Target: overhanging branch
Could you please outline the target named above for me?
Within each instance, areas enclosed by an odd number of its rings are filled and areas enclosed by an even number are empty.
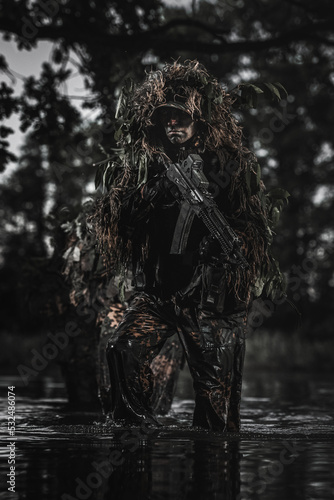
[[[166,46],[170,53],[184,51],[202,53],[244,53],[257,52],[274,48],[283,48],[294,42],[307,42],[320,43],[333,46],[334,42],[326,37],[326,33],[333,33],[334,23],[332,19],[320,22],[316,22],[283,32],[266,39],[234,41],[229,40],[227,36],[206,24],[192,19],[179,19],[173,20],[158,28],[139,33],[129,35],[94,32],[91,25],[87,27],[78,24],[71,27],[51,25],[38,27],[34,37],[24,37],[25,32],[22,26],[14,20],[0,19],[0,31],[18,36],[29,43],[42,40],[55,41],[62,39],[70,46],[81,44],[89,50],[90,47],[112,47],[117,50],[127,52],[154,50],[156,52],[162,51],[166,53]],[[198,36],[184,34],[180,35],[167,36],[168,32],[181,27],[193,28],[212,36],[212,42],[201,41]]]

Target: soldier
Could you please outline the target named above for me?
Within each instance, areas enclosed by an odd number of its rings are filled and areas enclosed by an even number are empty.
[[[127,87],[121,95],[117,112],[120,127],[115,135],[121,148],[118,161],[109,162],[107,171],[110,181],[110,191],[98,203],[93,219],[101,245],[109,254],[114,268],[132,273],[135,292],[116,331],[106,347],[111,383],[111,413],[114,419],[124,419],[129,422],[158,422],[155,412],[160,373],[173,373],[180,345],[190,369],[196,394],[193,424],[207,429],[238,431],[240,426],[240,404],[247,318],[254,296],[259,296],[264,285],[279,283],[281,276],[270,253],[271,239],[268,200],[264,194],[264,186],[259,177],[256,157],[242,144],[242,131],[231,112],[233,97],[225,92],[216,80],[196,60],[184,63],[167,64],[162,70],[149,73],[141,85]],[[170,163],[182,163],[191,153],[201,157],[212,197],[239,238],[241,252],[249,265],[241,266],[223,252],[219,244],[202,221],[196,215],[186,227],[182,220],[179,188],[165,176]],[[173,356],[161,356],[167,344],[172,350]]]

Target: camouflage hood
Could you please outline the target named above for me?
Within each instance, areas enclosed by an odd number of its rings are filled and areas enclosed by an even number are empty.
[[[148,73],[143,83],[135,85],[130,81],[124,87],[119,98],[116,115],[119,124],[114,136],[118,146],[114,156],[101,165],[96,177],[102,179],[109,193],[97,203],[93,221],[101,248],[110,257],[112,264],[128,270],[133,258],[134,248],[141,247],[144,255],[144,246],[150,243],[136,242],[122,233],[119,223],[122,204],[128,193],[137,193],[140,200],[140,188],[147,181],[149,165],[156,162],[165,162],[169,160],[162,140],[155,114],[158,107],[169,103],[186,111],[198,122],[197,150],[214,152],[217,156],[222,174],[230,161],[233,161],[233,174],[230,175],[226,193],[233,207],[230,218],[238,222],[236,231],[243,242],[245,256],[251,266],[246,272],[236,270],[236,276],[230,278],[236,288],[242,283],[248,286],[252,284],[255,295],[261,295],[263,288],[267,296],[273,295],[283,287],[283,278],[277,263],[271,254],[272,232],[275,211],[279,211],[283,205],[281,193],[273,198],[265,193],[260,170],[255,155],[242,144],[242,130],[232,113],[231,108],[237,96],[226,93],[217,81],[196,61],[190,61],[184,64],[177,63],[167,64],[160,70]]]
[[[223,148],[233,151],[241,150],[242,129],[237,124],[231,112],[231,107],[235,98],[225,92],[217,80],[210,75],[203,66],[196,61],[190,61],[184,64],[177,63],[167,64],[161,70],[149,72],[142,84],[134,86],[132,82],[128,82],[123,89],[119,99],[116,114],[119,125],[115,138],[126,151],[131,144],[132,155],[144,153],[151,159],[156,155],[164,155],[164,151],[161,141],[161,136],[156,120],[156,110],[163,105],[169,104],[187,111],[199,123],[199,137],[202,149],[213,151]]]

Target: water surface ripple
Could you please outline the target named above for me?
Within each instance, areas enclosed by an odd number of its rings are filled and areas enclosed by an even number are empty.
[[[334,426],[333,422],[334,392],[333,378],[322,374],[254,372],[247,373],[243,391],[241,432],[234,434],[208,431],[191,427],[194,404],[191,382],[187,376],[182,377],[170,414],[161,418],[162,427],[152,428],[116,424],[98,413],[68,411],[63,384],[51,379],[44,379],[25,387],[14,377],[2,377],[0,381],[2,397],[0,410],[1,432],[1,498],[47,500],[99,499],[103,500],[128,499],[195,499],[214,499],[325,500],[334,498]],[[16,385],[16,418],[15,453],[16,493],[8,492],[5,477],[9,471],[7,443],[12,442],[7,430],[7,385]]]

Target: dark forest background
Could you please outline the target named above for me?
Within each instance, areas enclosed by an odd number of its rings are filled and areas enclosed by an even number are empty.
[[[126,79],[142,80],[146,71],[173,60],[199,59],[229,90],[242,83],[262,84],[280,82],[288,92],[275,101],[255,92],[251,104],[236,112],[244,128],[245,140],[258,155],[267,188],[282,187],[291,194],[280,221],[275,239],[275,251],[288,282],[288,300],[274,308],[270,303],[259,304],[260,319],[248,347],[250,359],[263,364],[305,368],[312,366],[331,368],[333,359],[334,290],[333,255],[334,224],[332,220],[334,173],[333,155],[334,77],[334,17],[330,0],[241,0],[191,1],[187,5],[151,0],[80,1],[76,0],[4,0],[0,7],[0,29],[3,37],[32,59],[40,41],[50,42],[50,57],[44,63],[40,73],[24,78],[22,93],[16,93],[15,78],[4,55],[0,56],[1,85],[0,112],[0,169],[3,173],[14,161],[17,168],[0,183],[0,290],[2,346],[1,359],[3,370],[16,370],[17,364],[26,362],[34,345],[43,345],[47,329],[65,314],[67,288],[61,274],[65,236],[63,223],[70,223],[82,213],[84,203],[98,195],[93,186],[96,169],[92,164],[103,159],[101,145],[107,151],[115,144],[113,134],[114,112],[119,92]],[[19,151],[12,149],[9,140],[12,132],[7,120],[17,115],[25,142]],[[76,72],[82,75],[87,96],[79,101],[67,91],[67,84]]]

